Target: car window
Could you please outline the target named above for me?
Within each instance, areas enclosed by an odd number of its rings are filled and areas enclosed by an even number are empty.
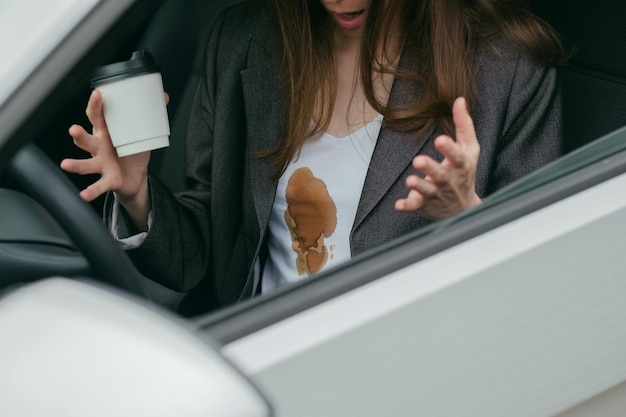
[[[41,0],[5,0],[0,7],[0,53],[10,58],[0,64],[0,76],[10,81],[0,85],[0,104],[27,76],[28,72],[36,67],[50,52],[52,47],[70,32],[74,26],[98,4],[99,0],[60,0],[54,4]],[[404,245],[413,246],[421,245],[425,242],[436,242],[432,237],[436,231],[442,232],[461,220],[487,210],[491,210],[501,203],[510,201],[523,194],[531,192],[624,149],[626,142],[625,133],[620,136],[610,136],[595,143],[586,148],[571,153],[566,157],[515,183],[488,198],[485,204],[474,210],[464,213],[448,222],[444,221],[386,245],[356,260],[354,264],[360,264],[361,272],[352,274],[363,277],[369,273],[362,261],[369,256],[384,252],[388,254],[406,252]],[[46,145],[58,152],[63,139],[68,146],[72,146],[66,133],[69,122],[63,119],[61,129],[42,129],[45,133],[39,143]],[[325,286],[321,292],[334,292],[333,286],[342,286],[342,291],[351,286],[350,279],[343,279],[342,283],[333,282],[325,275],[317,280]],[[100,48],[97,52],[98,61],[92,57],[83,67],[89,64],[89,69],[83,72],[83,78],[87,79],[96,62],[100,64],[104,53],[111,55],[113,47],[107,44],[108,48]],[[83,113],[84,100],[81,95],[78,103],[80,107],[76,113],[69,114],[67,105],[57,106],[66,117],[72,116],[71,122],[75,122],[74,116]],[[31,31],[24,31],[23,27],[32,25],[38,18],[45,22]],[[88,91],[88,87],[82,89],[74,77],[72,93]],[[435,252],[439,247],[433,243],[429,248],[429,253]],[[354,270],[353,263],[349,262],[345,267]],[[128,35],[124,41],[130,44],[132,37]],[[322,288],[315,283],[307,291],[313,291],[313,287]],[[51,132],[61,132],[52,136]],[[18,39],[17,43],[11,40]]]

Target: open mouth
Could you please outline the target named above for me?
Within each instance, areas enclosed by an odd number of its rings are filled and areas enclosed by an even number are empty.
[[[333,13],[335,19],[338,24],[345,29],[350,30],[359,28],[362,24],[364,19],[365,13],[365,9],[354,12],[342,13]]]
[[[365,11],[364,9],[356,12],[345,13],[341,13],[340,16],[344,18],[344,19],[351,20],[356,18],[363,14]]]

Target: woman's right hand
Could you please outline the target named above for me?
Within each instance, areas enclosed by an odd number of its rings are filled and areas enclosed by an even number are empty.
[[[150,152],[146,152],[119,158],[113,145],[110,136],[104,117],[102,96],[98,90],[94,90],[91,95],[87,106],[86,113],[92,125],[92,134],[88,133],[82,126],[74,125],[70,126],[69,133],[77,146],[90,154],[92,158],[82,159],[64,159],[61,163],[61,168],[68,172],[84,175],[89,174],[99,174],[100,178],[79,193],[84,201],[92,201],[101,195],[109,191],[113,191],[116,199],[122,204],[140,230],[147,230],[147,216],[151,208],[147,175]]]

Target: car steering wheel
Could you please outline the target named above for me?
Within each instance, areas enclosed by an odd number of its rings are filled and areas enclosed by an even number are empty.
[[[120,248],[92,208],[79,197],[78,190],[59,168],[34,144],[28,143],[15,154],[9,164],[8,170],[12,178],[35,200],[51,214],[87,259],[96,278],[145,299],[146,290],[143,284],[146,279],[135,267],[125,252]]]

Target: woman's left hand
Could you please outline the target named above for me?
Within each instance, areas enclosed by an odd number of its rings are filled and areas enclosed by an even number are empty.
[[[475,190],[475,180],[480,147],[476,135],[472,119],[467,110],[465,98],[457,98],[454,103],[452,111],[456,132],[456,141],[449,136],[443,135],[436,138],[434,143],[436,148],[445,157],[440,164],[426,155],[418,155],[413,160],[413,167],[424,174],[424,178],[411,174],[405,182],[409,190],[407,197],[396,201],[395,205],[396,211],[407,212],[416,211],[426,218],[433,220],[443,219],[482,203]]]

